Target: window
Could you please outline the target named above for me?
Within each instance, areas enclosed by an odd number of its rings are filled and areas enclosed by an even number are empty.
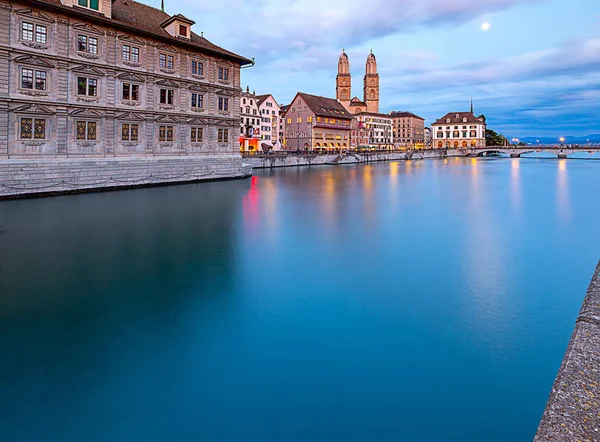
[[[203,108],[203,95],[194,93],[192,93],[191,98],[191,107],[194,108]]]
[[[298,117],[297,119],[297,123],[302,123],[302,117]]]
[[[78,35],[78,51],[83,52],[87,52],[93,54],[98,54],[98,39],[94,37],[90,37],[85,35]]]
[[[193,127],[191,127],[191,142],[202,142],[203,140],[203,128]]]
[[[159,64],[161,68],[172,69],[173,69],[174,65],[174,57],[171,55],[166,55],[168,54],[161,53],[159,56]]]
[[[169,142],[173,141],[174,126],[161,126],[163,125],[159,126],[159,141],[165,142],[165,141]]]
[[[221,111],[228,111],[229,98],[218,97],[218,110]]]
[[[78,5],[82,7],[88,8],[96,10],[99,10],[99,0],[78,0]]]
[[[218,129],[218,142],[227,143],[229,138],[228,129]]]
[[[46,119],[30,118],[22,118],[20,124],[20,139],[46,139]]]
[[[76,121],[76,140],[97,140],[97,123],[88,121]]]
[[[289,118],[288,117],[287,122],[288,125],[291,124],[291,118]]]
[[[127,45],[123,45],[122,50],[122,57],[123,61],[126,61],[139,62],[139,48],[137,47]]]
[[[122,141],[138,141],[139,128],[138,124],[123,123],[125,124],[122,124]]]
[[[97,96],[97,81],[98,80],[84,77],[78,77],[77,84],[77,95]]]
[[[195,75],[203,76],[203,63],[195,61],[192,61],[192,74]]]
[[[179,35],[185,37],[187,37],[187,26],[183,25],[179,25]]]
[[[228,81],[229,77],[229,69],[220,67],[218,69],[218,79],[221,80]]]
[[[160,89],[160,103],[162,104],[173,105],[174,99],[174,90],[170,89]]]
[[[139,85],[135,84],[125,83],[123,83],[122,92],[122,98],[125,100],[139,101]]]
[[[22,25],[21,39],[29,41],[33,41],[44,44],[47,43],[47,27],[27,22],[23,22]]]

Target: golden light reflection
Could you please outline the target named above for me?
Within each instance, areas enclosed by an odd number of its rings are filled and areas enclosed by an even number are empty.
[[[557,208],[560,218],[563,223],[568,223],[570,219],[570,211],[571,213],[570,205],[568,185],[567,159],[558,159],[557,180]]]
[[[336,199],[336,183],[333,171],[331,170],[324,173],[324,190],[323,194],[324,210],[325,219],[329,229],[335,228],[335,221]]]
[[[521,191],[520,168],[520,159],[514,157],[511,161],[511,202],[514,212],[520,211],[521,207]]]
[[[471,167],[471,172],[472,176],[477,176],[479,171],[478,168],[478,163],[477,158],[471,158],[471,161],[470,161],[472,168]]]
[[[277,209],[278,205],[277,198],[278,189],[273,179],[263,179],[261,182],[261,196],[260,201],[262,201],[262,216],[263,222],[262,222],[266,229],[266,235],[270,241],[275,241],[277,234]]]

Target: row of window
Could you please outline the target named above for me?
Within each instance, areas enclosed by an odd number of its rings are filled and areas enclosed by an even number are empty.
[[[28,41],[44,44],[48,43],[48,30],[46,26],[23,21],[21,27],[21,40]],[[98,38],[83,34],[77,35],[77,51],[98,55],[99,53],[99,43]],[[138,63],[140,60],[140,47],[127,44],[122,44],[122,61]],[[175,63],[174,56],[164,53],[159,53],[159,67],[170,70],[174,69]],[[200,76],[204,76],[204,63],[194,60],[191,63],[191,74]],[[229,81],[230,76],[230,72],[228,68],[218,67],[218,80]]]
[[[21,70],[21,88],[26,89],[33,89],[43,91],[47,90],[47,72],[44,71],[25,68]],[[83,77],[77,77],[77,95],[96,97],[98,94],[98,80],[93,78]],[[131,83],[122,83],[122,96],[123,100],[139,101],[140,97],[140,85]],[[175,90],[171,89],[161,88],[159,92],[159,100],[161,104],[173,105]],[[191,108],[204,108],[204,94],[191,93]],[[219,97],[218,102],[218,109],[221,111],[229,111],[229,98]]]
[[[473,138],[477,136],[477,131],[474,130],[469,132],[465,131],[460,132],[458,131],[449,132],[445,132],[446,136],[446,138],[467,138],[467,133],[469,133],[468,137],[469,137]],[[437,132],[437,138],[439,139],[444,138],[444,132]]]
[[[20,118],[20,139],[27,140],[43,140],[47,139],[47,120],[36,118]],[[83,141],[93,141],[97,140],[98,134],[98,123],[93,121],[76,121],[76,140]],[[139,124],[135,123],[123,123],[121,127],[121,141],[139,141]],[[174,125],[160,125],[158,128],[158,138],[159,142],[169,142],[174,141]],[[190,127],[190,142],[203,142],[203,127]],[[223,129],[219,128],[217,134],[217,142],[229,142],[229,129]]]

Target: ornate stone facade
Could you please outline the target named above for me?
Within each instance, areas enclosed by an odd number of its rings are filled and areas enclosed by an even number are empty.
[[[0,1],[0,159],[17,158],[113,157],[227,154],[238,152],[237,139],[240,117],[240,67],[252,62],[216,46],[190,31],[194,22],[180,15],[170,16],[159,10],[131,0],[89,0]]]

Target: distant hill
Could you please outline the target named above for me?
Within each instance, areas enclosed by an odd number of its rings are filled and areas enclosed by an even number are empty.
[[[600,143],[600,134],[592,134],[585,136],[564,136],[565,139],[564,144],[596,144]],[[525,137],[519,138],[519,140],[526,143],[537,144],[555,144],[559,143],[558,137],[546,137],[543,136],[539,137]],[[511,136],[507,139],[511,140]]]

